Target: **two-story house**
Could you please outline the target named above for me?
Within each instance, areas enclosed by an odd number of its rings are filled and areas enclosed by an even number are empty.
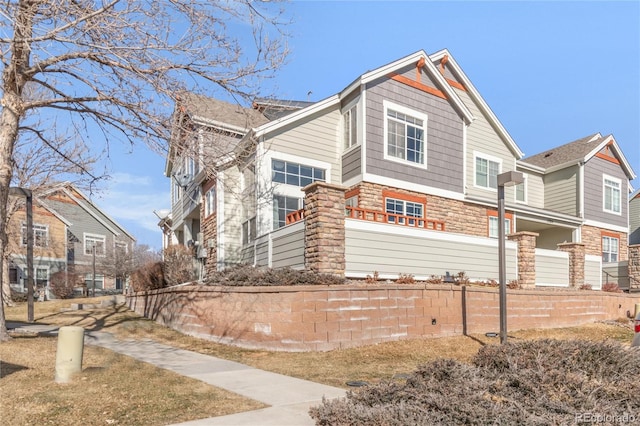
[[[57,272],[72,272],[84,278],[88,288],[92,288],[94,283],[97,289],[123,290],[125,285],[123,278],[113,271],[106,272],[107,263],[116,257],[115,253],[133,253],[135,238],[96,205],[78,189],[69,183],[63,183],[41,193],[34,194],[32,216],[33,223],[34,285],[52,297],[49,291],[50,277]],[[8,228],[10,241],[9,272],[10,285],[16,290],[22,292],[26,290],[28,273],[26,265],[27,237],[26,211],[24,206],[11,216]],[[97,264],[95,278],[93,277],[94,263]]]
[[[557,250],[564,243],[584,246],[586,280],[598,287],[601,263],[626,259],[629,181],[636,177],[613,137],[596,134],[527,159],[447,49],[430,56],[422,50],[366,73],[333,96],[312,104],[284,102],[289,108],[278,115],[268,113],[279,102],[257,102],[252,110],[225,104],[243,115],[244,127],[235,125],[233,147],[224,141],[224,161],[207,161],[202,154],[212,142],[198,135],[229,130],[221,126],[226,114],[208,115],[208,122],[196,116],[184,125],[186,105],[179,101],[174,118],[180,137],[173,138],[165,175],[179,177],[191,161],[202,165],[206,172],[193,186],[188,210],[180,199],[173,198],[173,228],[178,235],[188,225],[185,217],[193,213],[192,224],[198,221],[199,245],[207,250],[201,253],[209,271],[236,263],[299,267],[308,266],[311,229],[302,225],[309,210],[302,190],[319,181],[343,189],[345,218],[342,272],[350,277],[362,277],[375,271],[389,279],[403,272],[421,277],[440,275],[445,271],[466,271],[473,279],[496,279],[495,251],[499,227],[497,215],[497,175],[511,170],[525,173],[525,183],[506,189],[507,216],[504,225],[507,233],[534,240],[539,285],[563,285],[569,274],[553,274],[556,269],[568,265],[568,253]],[[513,241],[506,248],[513,264],[521,254]],[[511,280],[519,277],[517,269],[507,271]]]

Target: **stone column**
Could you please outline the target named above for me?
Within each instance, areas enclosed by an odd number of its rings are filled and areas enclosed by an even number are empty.
[[[509,240],[517,242],[518,269],[518,283],[523,288],[534,288],[536,281],[535,255],[536,239],[539,235],[538,233],[523,231],[512,234],[507,237]]]
[[[305,195],[304,217],[305,221],[305,269],[320,273],[326,273],[344,277],[345,273],[345,194],[346,188],[322,182],[315,182],[303,188]]]
[[[569,253],[569,275],[570,287],[574,288],[578,288],[584,284],[585,258],[585,244],[572,242],[570,243],[562,243],[558,244],[558,249]]]
[[[630,288],[640,288],[640,244],[636,245],[632,245],[628,246],[628,273],[630,280]]]

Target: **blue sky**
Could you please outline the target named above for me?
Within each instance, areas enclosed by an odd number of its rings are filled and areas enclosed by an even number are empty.
[[[490,2],[470,1],[296,1],[284,5],[294,22],[289,28],[291,54],[286,65],[265,90],[281,98],[318,101],[339,92],[361,74],[422,49],[429,53],[447,48],[521,149],[528,156],[597,132],[613,134],[636,174],[640,174],[640,1],[601,2],[581,1]],[[153,210],[170,208],[169,180],[163,176],[164,159],[140,146],[131,153],[112,151],[113,176],[104,193],[94,201],[138,239],[138,243],[160,248],[161,236]],[[640,185],[640,178],[632,183],[637,190]]]

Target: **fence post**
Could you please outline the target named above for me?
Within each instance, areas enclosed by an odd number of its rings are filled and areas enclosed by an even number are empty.
[[[585,264],[585,245],[582,243],[570,242],[572,243],[562,243],[558,244],[558,249],[569,253],[569,285],[573,288],[578,288],[584,284]]]
[[[535,257],[536,239],[539,235],[538,233],[523,231],[508,235],[508,239],[517,242],[518,274],[518,283],[523,288],[534,288],[536,283],[536,272]]]
[[[326,273],[344,277],[345,273],[345,194],[346,188],[336,185],[320,182],[315,182],[303,188],[305,195],[304,217],[305,221],[305,269],[320,273]]]

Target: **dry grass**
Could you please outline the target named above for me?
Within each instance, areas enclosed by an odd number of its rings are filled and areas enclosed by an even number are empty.
[[[372,383],[398,375],[413,372],[418,365],[442,358],[450,358],[465,362],[470,361],[482,345],[498,343],[499,339],[481,335],[393,342],[357,348],[316,353],[293,353],[247,350],[186,336],[138,316],[121,305],[117,307],[79,311],[60,311],[72,303],[92,302],[75,299],[71,301],[53,301],[35,304],[36,322],[61,325],[80,325],[89,330],[107,331],[122,339],[150,338],[173,346],[243,363],[254,367],[344,388],[347,381],[360,380]],[[184,402],[184,409],[176,410],[162,399],[163,394],[168,392],[165,385],[166,378],[161,380],[162,386],[150,384],[148,379],[164,373],[149,366],[137,367],[142,375],[136,380],[147,384],[148,394],[142,395],[142,390],[129,393],[123,390],[105,392],[123,380],[129,382],[134,369],[128,370],[135,362],[89,347],[89,353],[96,351],[99,358],[84,366],[94,366],[96,371],[84,372],[77,384],[89,407],[104,406],[101,394],[118,396],[119,412],[132,415],[148,406],[155,416],[156,424],[177,420],[166,417],[174,411],[187,413],[191,408]],[[629,326],[597,323],[581,327],[547,330],[533,330],[509,333],[513,339],[540,339],[544,338],[602,340],[612,339],[630,343],[633,333]],[[49,407],[58,406],[55,411],[62,411],[74,397],[73,387],[62,388],[68,396],[59,396]],[[7,309],[8,320],[25,320],[27,307],[20,305]],[[52,384],[52,369],[48,366],[45,374],[39,379],[42,384],[57,390],[51,394],[60,394],[60,388]],[[32,386],[18,382],[14,385],[25,389],[23,398],[33,400],[28,391]],[[144,424],[127,417],[117,417],[122,424]],[[180,388],[192,388],[187,380],[170,392],[178,394]],[[116,411],[107,411],[101,422],[84,424],[103,424]],[[39,338],[32,340],[45,347],[52,344],[46,339]],[[22,372],[16,372],[1,380],[2,389],[10,388],[3,382]],[[79,415],[75,411],[64,421],[73,423]],[[30,339],[16,339],[9,345],[24,344]],[[198,416],[203,417],[213,414],[207,410]],[[152,388],[163,389],[159,394],[154,393]],[[96,395],[88,397],[88,388]],[[202,400],[210,398],[185,398],[183,399]],[[102,374],[107,382],[97,380]],[[174,378],[177,384],[181,378]],[[30,352],[36,353],[35,346]]]

